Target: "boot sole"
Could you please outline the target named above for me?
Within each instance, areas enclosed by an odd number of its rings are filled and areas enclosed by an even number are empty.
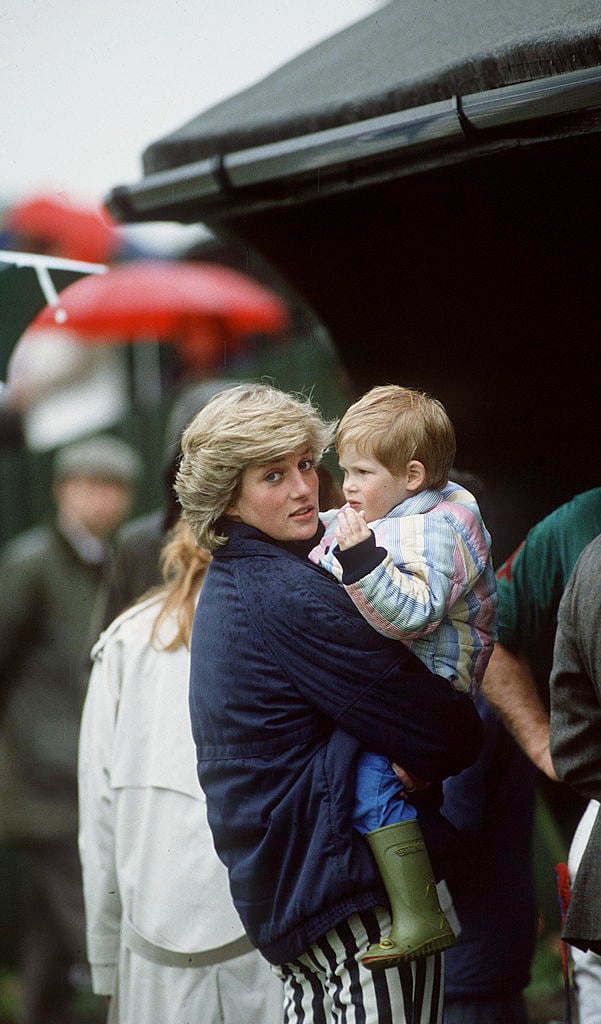
[[[360,958],[360,962],[367,970],[374,971],[395,967],[403,963],[431,955],[445,950],[456,944],[456,936],[452,933],[448,933],[429,941],[414,949],[403,953],[388,952],[381,955],[365,955]]]

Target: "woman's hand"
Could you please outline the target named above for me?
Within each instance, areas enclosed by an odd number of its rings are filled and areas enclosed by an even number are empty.
[[[369,538],[371,531],[365,521],[365,512],[358,513],[349,506],[344,506],[338,514],[339,525],[335,528],[335,536],[338,544],[341,550],[346,550],[356,545]]]
[[[393,762],[392,766],[393,770],[402,783],[402,795],[410,799],[415,794],[423,791],[429,787],[430,783],[411,775],[400,766]]]

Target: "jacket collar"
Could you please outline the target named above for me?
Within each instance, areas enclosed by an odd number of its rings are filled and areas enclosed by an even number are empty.
[[[245,557],[250,555],[275,556],[289,554],[305,559],[314,546],[319,542],[324,531],[324,525],[320,523],[314,536],[308,541],[286,543],[277,541],[255,528],[243,523],[224,517],[217,524],[220,532],[227,536],[227,542],[213,552],[213,557]]]
[[[449,481],[442,489],[429,488],[417,494],[406,499],[390,511],[385,518],[424,514],[430,511],[442,503],[451,500],[453,495],[461,489],[455,484]],[[463,490],[463,503],[465,503],[465,497],[472,497]]]

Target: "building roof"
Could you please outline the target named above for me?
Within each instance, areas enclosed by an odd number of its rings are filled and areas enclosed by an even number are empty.
[[[143,154],[144,181],[130,186],[117,186],[107,201],[112,214],[119,220],[164,219],[202,220],[218,209],[231,210],[246,189],[319,172],[348,181],[349,167],[373,165],[383,156],[405,162],[426,149],[443,152],[450,146],[478,143],[481,133],[509,124],[601,106],[601,14],[597,0],[497,0],[487,5],[478,0],[393,0],[370,15],[316,45],[249,88],[212,107],[149,146]]]

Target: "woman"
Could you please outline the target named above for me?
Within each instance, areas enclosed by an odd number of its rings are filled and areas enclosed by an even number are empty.
[[[179,524],[163,555],[167,588],[122,614],[102,636],[94,651],[94,665],[83,713],[80,743],[80,849],[84,879],[88,948],[94,991],[110,996],[109,1022],[177,1024],[201,1021],[205,1024],[277,1024],[281,1020],[282,990],[265,962],[251,946],[229,896],[226,871],[216,857],[206,819],[205,802],[197,780],[188,709],[189,638],[196,597],[211,557],[197,548],[187,525]]]
[[[176,491],[198,543],[214,553],[193,626],[190,702],[200,777],[217,852],[228,868],[232,897],[251,939],[284,981],[286,1022],[433,1022],[440,1017],[441,954],[375,976],[358,965],[358,958],[387,922],[386,899],[367,845],[352,828],[354,766],[362,745],[386,755],[414,777],[437,782],[473,761],[481,738],[480,721],[471,701],[428,672],[402,644],[384,638],[367,625],[335,580],[305,557],[319,539],[317,464],[333,433],[310,403],[263,385],[240,385],[213,398],[184,431]]]

